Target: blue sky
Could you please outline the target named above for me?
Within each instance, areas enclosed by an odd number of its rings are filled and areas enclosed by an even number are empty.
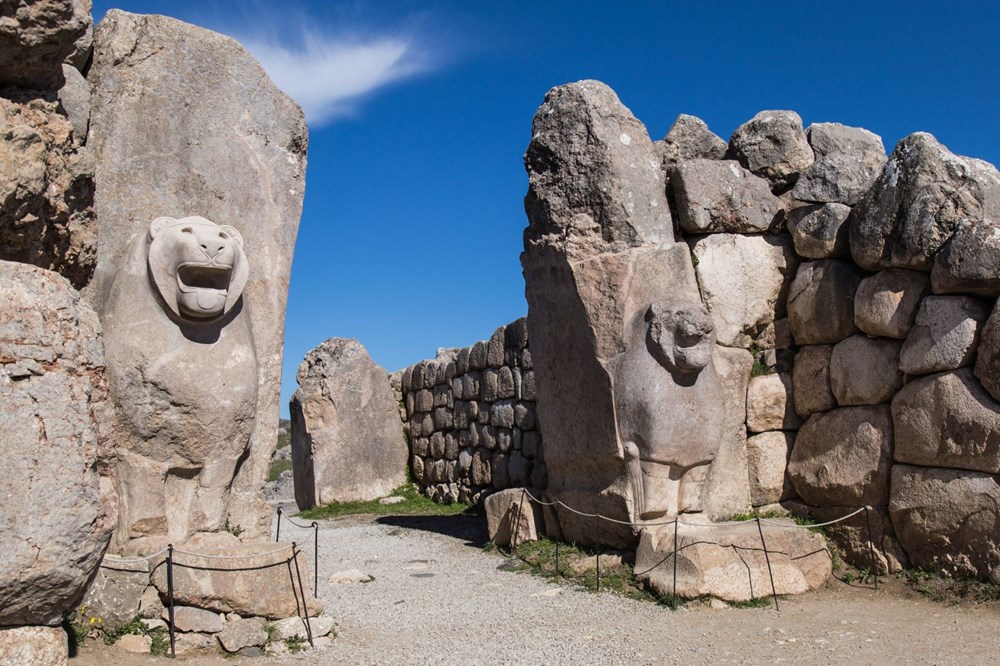
[[[139,13],[166,14],[238,37],[262,60],[274,79],[306,108],[311,125],[306,197],[293,267],[287,314],[282,414],[295,387],[295,370],[306,352],[332,335],[360,339],[377,362],[392,371],[433,355],[437,347],[466,346],[526,312],[519,256],[525,219],[521,200],[528,186],[521,157],[530,139],[531,119],[549,87],[588,77],[606,81],[658,140],[680,112],[700,116],[723,138],[761,109],[793,109],[808,123],[830,121],[864,127],[881,135],[888,149],[912,131],[929,131],[955,152],[1000,163],[1000,10],[994,2],[745,2],[425,1],[283,2],[279,11],[273,3],[232,0],[96,0],[95,19],[113,6]]]

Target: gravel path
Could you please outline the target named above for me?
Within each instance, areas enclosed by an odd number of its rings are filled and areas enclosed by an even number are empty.
[[[257,659],[205,658],[192,661],[204,664],[573,664],[640,664],[887,663],[968,664],[993,663],[1000,652],[1000,611],[993,608],[943,605],[916,596],[892,581],[879,592],[834,583],[827,589],[782,601],[780,613],[771,608],[736,609],[697,604],[675,611],[647,602],[632,601],[606,593],[596,594],[550,583],[530,575],[499,570],[503,557],[480,550],[485,536],[481,518],[350,518],[320,523],[320,594],[329,615],[337,618],[339,637],[326,649],[295,655]],[[375,578],[367,583],[330,583],[332,574],[356,569]],[[135,660],[121,662],[104,652],[70,664],[141,663]],[[284,538],[296,537],[282,528]],[[170,663],[152,658],[147,663]]]

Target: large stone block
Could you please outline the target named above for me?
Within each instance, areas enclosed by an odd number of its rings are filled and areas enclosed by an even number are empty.
[[[683,162],[693,159],[703,158],[720,160],[724,158],[727,148],[726,142],[710,131],[705,122],[698,118],[690,115],[680,114],[675,120],[662,141],[662,163],[664,172],[669,175],[672,169]]]
[[[913,566],[930,571],[960,576],[980,576],[1000,585],[1000,477],[984,473],[960,470],[894,465],[892,472],[890,514],[895,531]]]
[[[803,201],[830,202],[852,205],[856,204],[875,182],[887,160],[884,147],[880,137],[867,130],[833,123],[815,123],[805,131],[816,160],[801,173],[792,192],[795,198]]]
[[[670,181],[678,212],[680,226],[685,232],[694,233],[725,232],[732,233],[763,233],[769,229],[780,209],[780,202],[770,191],[767,182],[757,177],[733,161],[721,161],[706,159],[695,159],[683,163],[671,172]]]
[[[952,236],[962,220],[1000,219],[1000,177],[995,168],[984,162],[956,156],[929,134],[914,133],[901,140],[894,149],[876,182],[853,210],[849,221],[851,250],[855,262],[867,270],[874,271],[886,268],[906,268],[930,272],[937,252]]]
[[[299,386],[291,401],[293,467],[295,475],[296,503],[302,509],[335,501],[367,500],[385,496],[405,482],[408,450],[386,372],[373,362],[362,345],[354,339],[332,338],[308,353],[298,371]]]
[[[801,263],[790,288],[787,307],[792,334],[797,344],[802,345],[836,343],[856,332],[854,305],[855,293],[863,277],[863,273],[850,263],[832,259]]]
[[[189,376],[167,384],[158,398],[157,379],[112,387],[124,418],[116,425],[118,450],[134,452],[133,444],[146,441],[163,454],[141,457],[158,468],[140,475],[161,485],[170,476],[166,492],[173,498],[188,493],[211,495],[174,530],[222,529],[226,522],[260,538],[268,533],[271,513],[261,494],[274,450],[277,424],[285,306],[292,256],[303,197],[307,130],[299,105],[273,85],[259,64],[233,39],[163,16],[143,16],[109,10],[95,32],[93,61],[88,75],[93,91],[89,145],[93,148],[97,164],[95,208],[99,222],[98,265],[86,295],[103,320],[115,315],[134,329],[121,329],[159,361],[172,357]],[[214,342],[210,332],[183,330],[195,339],[188,342],[162,308],[138,317],[149,298],[132,296],[129,305],[111,303],[112,284],[128,262],[133,242],[141,243],[150,221],[160,216],[195,214],[236,228],[242,237],[249,271],[239,311]],[[220,457],[228,461],[209,472],[195,473],[190,462],[178,460],[177,443],[189,437],[185,426],[178,427],[178,417],[197,420],[215,445],[232,435]],[[221,358],[235,350],[227,341],[237,329],[254,351],[250,361],[237,363],[237,374],[214,386],[201,375],[205,369],[225,367]],[[108,358],[111,377],[152,369],[133,358]],[[245,366],[254,392],[247,398],[251,410],[245,415],[229,402],[241,404],[247,391],[242,386]],[[167,522],[152,514],[144,531],[164,534]],[[187,407],[148,411],[146,399],[155,404],[176,401]],[[158,436],[150,440],[145,431],[152,413],[158,422]],[[129,531],[146,518],[122,511]],[[212,361],[194,358],[191,345],[206,347]],[[125,280],[148,281],[145,271],[126,275]],[[214,517],[207,521],[197,519],[199,509]],[[160,474],[163,458],[176,458]],[[108,339],[109,354],[120,340]],[[210,397],[200,401],[198,391],[210,392]],[[197,474],[197,489],[187,482]],[[178,416],[188,408],[190,417]]]
[[[525,153],[525,164],[529,177],[529,190],[524,202],[529,221],[525,241],[542,238],[546,234],[568,234],[567,254],[588,254],[607,243],[619,247],[672,239],[672,221],[665,194],[659,158],[645,128],[620,101],[612,90],[598,81],[587,80],[552,88],[534,118],[531,143]]]
[[[518,488],[510,488],[493,494],[486,498],[484,505],[487,521],[489,540],[500,546],[516,546],[528,541],[538,540],[538,534],[542,532],[542,515],[541,506],[533,501],[525,490]],[[540,492],[532,488],[530,491],[536,498]]]
[[[749,437],[747,441],[751,503],[756,507],[777,503],[794,496],[794,491],[786,473],[787,464],[795,439],[795,433],[778,432],[766,432]]]
[[[929,289],[929,281],[925,273],[900,269],[887,269],[879,272],[862,280],[857,289],[854,300],[855,322],[858,328],[869,335],[900,339],[906,338],[916,318],[919,305]]]
[[[830,362],[830,383],[833,394],[840,406],[861,405],[871,405],[888,402],[903,383],[898,360],[900,345],[899,341],[855,335],[844,340],[833,347]]]
[[[939,374],[915,380],[906,385],[891,402],[896,441],[894,456],[897,462],[934,467],[945,467],[987,472],[994,474],[1000,473],[1000,407],[974,378],[971,369]]]
[[[807,419],[812,413],[827,411],[837,406],[830,384],[830,361],[833,347],[829,345],[810,345],[801,348],[795,357],[792,374],[794,406],[798,414]]]
[[[796,412],[793,394],[793,379],[789,373],[774,373],[751,378],[747,393],[747,429],[752,432],[762,432],[776,430],[796,430],[802,425],[802,419]]]
[[[802,172],[814,162],[814,155],[803,129],[801,117],[793,111],[770,110],[761,112],[735,130],[729,141],[729,156],[733,157],[753,173],[768,180],[775,189],[782,189],[794,183]]]
[[[81,606],[86,608],[89,616],[101,617],[102,628],[108,631],[112,631],[129,623],[139,614],[143,595],[150,583],[150,571],[149,564],[146,560],[135,561],[106,557],[102,562],[82,601]]]
[[[821,587],[832,573],[832,563],[822,536],[803,529],[797,529],[789,519],[763,525],[764,544],[756,520],[734,525],[680,525],[677,531],[678,553],[674,553],[674,525],[667,525],[657,528],[642,528],[635,566],[638,577],[663,596],[674,595],[673,575],[676,561],[677,580],[676,595],[685,598],[696,598],[709,595],[733,601],[740,601],[769,596],[772,591],[772,580],[776,594],[797,594]],[[765,543],[767,550],[767,560],[763,548]]]
[[[29,2],[5,3],[0,31],[0,85],[11,85],[38,90],[51,90],[59,87],[62,80],[62,62],[74,54],[77,44],[92,28],[92,20],[90,15],[91,3],[84,0],[34,0]]]
[[[60,627],[34,626],[23,626],[19,627],[0,627],[0,662],[18,666],[64,666],[68,664],[69,647],[67,633]]]
[[[747,348],[767,330],[784,311],[789,286],[798,264],[787,237],[731,234],[720,234],[706,235],[690,243],[701,295],[715,322],[717,338],[720,344]]]
[[[972,364],[979,339],[979,330],[989,316],[989,309],[986,304],[972,297],[956,296],[928,296],[921,303],[915,321],[901,349],[899,367],[905,374],[916,375],[952,370]]]
[[[310,615],[319,614],[323,609],[323,604],[312,596],[312,580],[309,567],[310,558],[298,550],[296,559],[292,559],[292,544],[270,542],[244,543],[228,533],[196,535],[175,549],[173,573],[175,604],[218,612],[278,619],[301,614],[304,604]],[[168,593],[166,557],[162,554],[153,563],[152,583],[163,596]],[[299,587],[299,575],[304,589]]]
[[[106,426],[112,413],[107,394],[100,326],[96,315],[64,277],[46,270],[23,264],[0,261],[0,406],[0,445],[5,457],[5,469],[0,481],[0,579],[0,625],[58,625],[77,606],[107,547],[116,516],[114,498],[97,474],[110,463]]]
[[[855,512],[858,507],[811,507],[808,514],[812,520],[821,523],[837,520],[837,522],[822,528],[824,532],[840,550],[845,561],[861,570],[871,570],[874,562],[874,570],[880,575],[887,575],[909,567],[909,559],[894,534],[887,506],[875,506],[870,509],[842,520],[846,516]]]
[[[849,227],[846,223],[851,207],[836,202],[819,205],[802,206],[792,210],[788,215],[787,226],[792,238],[796,253],[803,257],[814,259],[835,258],[844,258],[850,255],[848,232]]]
[[[931,275],[932,286],[935,293],[961,293],[996,298],[1000,295],[1000,223],[997,217],[992,218],[960,220],[953,236],[936,255]]]
[[[858,507],[866,504],[885,505],[888,497],[888,475],[892,460],[893,429],[889,405],[872,407],[847,407],[812,415],[798,432],[788,467],[789,477],[798,495],[807,503],[814,506],[839,507]]]
[[[975,375],[994,399],[1000,400],[1000,313],[1000,305],[995,305],[982,331],[975,367]]]

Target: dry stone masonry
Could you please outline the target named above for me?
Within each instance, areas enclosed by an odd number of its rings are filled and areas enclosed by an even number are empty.
[[[410,449],[410,462],[413,478],[428,496],[440,502],[478,502],[494,491],[517,487],[544,488],[548,480],[536,405],[535,376],[526,320],[522,318],[496,330],[488,341],[481,341],[468,348],[442,350],[436,359],[423,361],[393,375],[393,382],[400,395]]]

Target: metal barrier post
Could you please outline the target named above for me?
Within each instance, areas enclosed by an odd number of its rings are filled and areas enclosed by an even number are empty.
[[[313,521],[312,526],[314,530],[314,597],[318,598],[318,580],[319,576],[318,569],[318,537],[319,527],[318,522]]]
[[[677,570],[678,548],[678,518],[675,516],[674,525],[674,538],[673,561],[673,599],[676,603],[677,593]]]
[[[600,567],[601,545],[601,533],[600,535],[601,526],[600,517],[596,518],[598,526],[596,531],[597,537],[597,544],[596,567],[596,590],[600,593],[601,585],[601,571]]]
[[[174,604],[173,560],[173,548],[172,544],[168,544],[167,561],[167,577],[169,604],[168,616],[169,618],[169,629],[171,658],[176,658],[175,643]]]
[[[281,505],[277,509],[277,517],[276,538],[276,542],[280,541],[280,534],[281,520],[283,511]]]
[[[878,591],[878,579],[875,554],[870,517],[870,505],[864,506],[865,512],[870,554],[871,569],[874,580],[875,590]]]
[[[314,648],[313,636],[311,630],[311,626],[309,618],[309,611],[304,591],[297,555],[298,553],[296,543],[292,541],[292,558],[294,563],[300,592],[302,596],[303,604],[303,609],[308,639],[310,646]]]
[[[765,540],[762,529],[760,517],[758,516],[756,521],[763,548],[771,585],[772,589],[772,594],[776,610],[780,611],[773,575]]]
[[[555,559],[556,573],[560,578],[562,577],[560,568],[559,564],[560,546],[560,542],[557,540],[555,544]]]

